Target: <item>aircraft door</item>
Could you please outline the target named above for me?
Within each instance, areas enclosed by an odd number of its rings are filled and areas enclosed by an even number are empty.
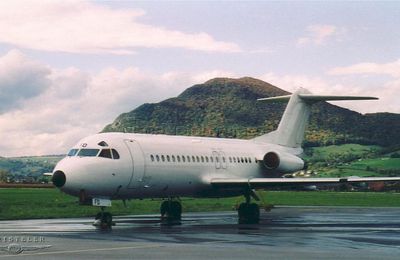
[[[124,141],[127,146],[129,150],[132,162],[132,175],[130,181],[128,185],[128,188],[139,188],[144,186],[145,184],[145,160],[143,152],[138,142],[134,140],[124,140]]]
[[[222,151],[215,151],[215,149],[212,153],[212,155],[214,158],[215,164],[215,168],[218,169],[226,169],[227,167],[227,163],[225,155],[226,154]]]
[[[216,169],[220,169],[221,167],[221,162],[219,154],[217,151],[213,151],[212,154],[212,155],[214,159],[215,167]]]
[[[228,168],[227,167],[227,163],[226,159],[227,160],[225,156],[225,153],[222,151],[219,152],[221,164],[221,167],[224,169]]]

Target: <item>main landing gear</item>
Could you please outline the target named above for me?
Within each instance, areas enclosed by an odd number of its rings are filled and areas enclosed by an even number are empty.
[[[98,213],[95,218],[93,225],[102,228],[109,228],[114,225],[113,221],[112,220],[112,214],[108,212],[104,212],[104,208],[106,207],[101,207],[101,212]]]
[[[258,224],[260,220],[260,209],[258,205],[258,204],[250,202],[250,196],[251,194],[248,192],[245,193],[246,202],[240,204],[237,210],[238,210],[238,223],[241,224]],[[253,195],[254,194],[251,195],[256,196],[255,194]]]
[[[165,224],[181,224],[182,207],[180,202],[169,199],[170,200],[164,201],[163,201],[160,207],[161,218],[161,222]]]

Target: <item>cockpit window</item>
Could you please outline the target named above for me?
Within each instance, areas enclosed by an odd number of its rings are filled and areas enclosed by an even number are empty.
[[[85,157],[93,157],[97,156],[97,155],[99,151],[99,149],[81,149],[78,154],[78,156]]]
[[[67,156],[75,156],[79,150],[80,149],[72,149],[68,152]]]
[[[103,149],[98,156],[101,157],[108,158],[112,159],[111,150],[109,149]]]
[[[100,146],[106,147],[109,145],[104,141],[102,141],[97,144]]]
[[[119,153],[114,149],[110,150],[112,151],[113,159],[119,159],[120,157]]]

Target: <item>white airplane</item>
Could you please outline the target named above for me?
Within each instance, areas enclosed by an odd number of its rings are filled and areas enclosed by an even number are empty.
[[[101,207],[101,212],[97,214],[95,224],[103,226],[112,226],[112,215],[104,211],[104,207],[111,206],[111,200],[118,200],[152,198],[164,198],[160,208],[162,218],[169,221],[177,221],[181,220],[182,206],[176,198],[183,196],[208,198],[244,195],[247,200],[238,207],[239,223],[259,223],[260,207],[255,203],[251,203],[251,198],[258,200],[255,190],[279,186],[302,186],[324,184],[355,183],[377,181],[399,181],[400,177],[366,178],[351,177],[335,178],[281,178],[285,174],[299,171],[304,168],[304,163],[300,156],[303,151],[301,147],[311,105],[318,101],[337,100],[361,100],[378,99],[373,97],[345,96],[330,96],[314,95],[305,89],[300,89],[292,95],[258,99],[262,101],[289,101],[277,130],[250,140],[143,134],[123,133],[100,133],[82,139],[69,151],[68,155],[57,164],[52,174],[52,180],[55,186],[68,194],[79,197],[80,204],[89,204]]]

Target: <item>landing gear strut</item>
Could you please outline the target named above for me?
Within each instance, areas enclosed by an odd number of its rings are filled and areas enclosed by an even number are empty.
[[[95,226],[97,226],[101,228],[109,228],[113,225],[112,218],[112,214],[108,212],[104,212],[104,208],[106,207],[101,207],[101,212],[98,213],[95,218],[95,222],[92,224]]]
[[[258,224],[260,219],[260,209],[257,203],[250,203],[250,194],[245,192],[246,202],[240,204],[238,210],[238,223],[241,224]]]
[[[170,200],[164,201],[163,201],[160,207],[161,219],[162,222],[168,224],[180,224],[182,212],[182,207],[180,202],[178,201],[173,201],[169,199]]]

